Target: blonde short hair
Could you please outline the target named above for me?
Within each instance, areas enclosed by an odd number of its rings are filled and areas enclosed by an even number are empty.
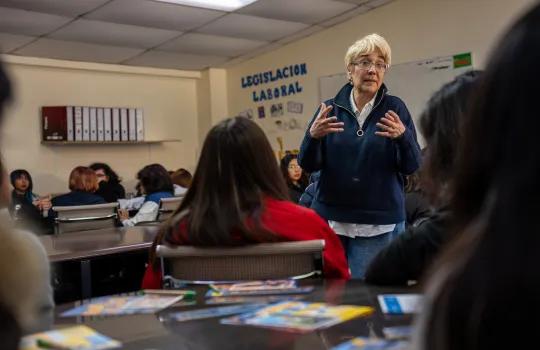
[[[381,53],[386,64],[391,65],[391,50],[389,44],[381,35],[374,33],[366,36],[358,40],[349,47],[346,53],[345,58],[345,64],[346,68],[359,56],[363,55],[367,55],[377,51]]]

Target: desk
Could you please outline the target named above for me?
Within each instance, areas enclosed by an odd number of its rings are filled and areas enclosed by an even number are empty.
[[[80,292],[70,297],[59,297],[55,287],[55,300],[60,301],[89,298],[96,295],[92,290],[92,270],[99,270],[106,265],[117,265],[118,269],[130,267],[127,263],[118,263],[119,259],[138,254],[144,264],[145,258],[159,227],[155,226],[137,226],[83,231],[51,236],[41,236],[40,240],[45,248],[52,265],[55,276],[53,280],[53,285],[61,285],[58,276],[63,274],[65,280],[66,271],[76,269],[80,280]],[[132,267],[141,270],[137,281],[131,281],[133,285],[139,285],[144,267]],[[128,286],[127,290],[115,290],[115,292],[126,292],[132,290]],[[66,294],[73,294],[72,291]]]
[[[411,316],[393,316],[381,314],[376,295],[384,293],[414,293],[412,289],[383,288],[368,286],[358,281],[347,282],[327,280],[316,282],[314,292],[305,296],[305,301],[322,301],[330,303],[373,306],[377,311],[370,317],[354,319],[327,329],[302,335],[280,331],[253,327],[221,325],[218,318],[181,322],[161,322],[160,318],[170,312],[200,308],[204,307],[204,290],[197,294],[197,305],[173,307],[154,315],[137,315],[91,318],[56,318],[56,325],[83,323],[106,335],[123,342],[123,349],[132,350],[157,349],[161,350],[194,349],[291,349],[328,349],[351,338],[358,336],[382,336],[382,327],[411,324]],[[62,313],[74,304],[57,307],[57,312]]]

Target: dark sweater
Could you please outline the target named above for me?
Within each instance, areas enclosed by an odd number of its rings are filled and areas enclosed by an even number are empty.
[[[376,97],[374,107],[362,125],[364,134],[361,138],[357,134],[359,126],[350,104],[351,84],[346,84],[338,93],[334,99],[328,100],[324,104],[333,106],[330,116],[336,116],[339,122],[344,122],[344,131],[327,135],[319,139],[312,138],[308,130],[319,111],[317,110],[304,137],[298,157],[298,163],[307,172],[321,171],[318,190],[311,206],[324,218],[341,222],[365,224],[394,224],[405,220],[404,194],[403,190],[404,176],[412,173],[417,170],[420,164],[420,149],[416,139],[416,133],[413,121],[403,101],[396,97],[387,94],[384,84],[379,90]],[[406,129],[403,135],[396,140],[374,135],[379,129],[375,124],[390,110],[397,112]]]
[[[385,248],[379,252],[371,262],[368,267],[365,277],[366,283],[381,285],[406,285],[407,281],[412,280],[419,280],[435,259],[443,247],[450,239],[450,235],[448,231],[451,218],[449,211],[445,209],[436,212],[430,217],[418,226],[409,228],[395,239]]]
[[[94,193],[102,198],[109,203],[116,202],[120,199],[125,198],[125,190],[123,186],[118,182],[104,181],[99,182],[99,189]]]

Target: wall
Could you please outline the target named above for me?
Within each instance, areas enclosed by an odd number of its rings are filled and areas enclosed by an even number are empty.
[[[198,134],[197,83],[201,73],[141,68],[126,68],[118,66],[26,58],[11,57],[3,58],[8,61],[7,68],[15,84],[16,102],[7,110],[1,138],[2,150],[7,169],[24,168],[30,171],[34,179],[34,188],[39,194],[67,192],[67,181],[71,169],[78,165],[87,165],[95,161],[107,162],[123,177],[127,192],[133,191],[137,171],[145,165],[156,162],[162,164],[169,169],[185,168],[194,169],[198,150]],[[41,126],[40,107],[46,105],[73,105],[142,107],[145,113],[145,140],[180,139],[180,142],[169,142],[139,145],[93,145],[53,146],[41,144]]]
[[[384,6],[353,18],[343,23],[268,53],[227,69],[229,100],[229,112],[233,114],[249,109],[253,109],[254,117],[266,130],[270,140],[276,150],[280,148],[276,137],[287,135],[289,140],[285,146],[286,150],[298,148],[306,126],[319,102],[318,77],[344,72],[343,57],[348,47],[357,39],[372,32],[378,32],[389,41],[393,52],[393,63],[401,63],[444,55],[450,55],[469,51],[473,53],[473,65],[477,68],[482,68],[496,39],[515,17],[535,0],[397,0]],[[241,88],[241,78],[248,75],[303,62],[307,64],[307,75],[245,89]],[[272,87],[298,80],[304,90],[301,94],[261,103],[253,103],[252,98],[252,91]],[[299,115],[285,112],[284,116],[272,119],[268,117],[270,105],[283,102],[284,108],[289,100],[303,103],[303,113]],[[278,119],[287,122],[292,118],[299,120],[304,130],[281,131],[275,124]],[[265,106],[267,117],[263,119],[257,119],[257,106]]]

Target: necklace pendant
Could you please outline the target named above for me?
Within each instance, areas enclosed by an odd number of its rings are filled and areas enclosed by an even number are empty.
[[[358,137],[362,137],[364,135],[364,131],[361,129],[359,129],[356,133]]]

